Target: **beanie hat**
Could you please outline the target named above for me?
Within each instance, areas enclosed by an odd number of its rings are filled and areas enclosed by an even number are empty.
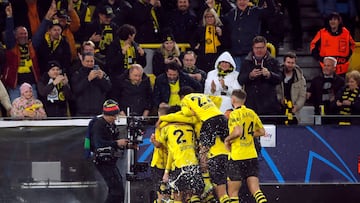
[[[48,62],[48,67],[47,65],[48,70],[52,69],[54,67],[59,67],[57,68],[61,69],[61,66],[57,61],[53,60]]]
[[[120,110],[117,102],[111,99],[109,99],[105,101],[103,105],[103,114],[106,115],[114,116],[119,114],[120,112]]]
[[[32,86],[28,83],[24,82],[26,83],[23,83],[20,87],[20,91],[21,95],[25,93],[26,90],[32,90]]]

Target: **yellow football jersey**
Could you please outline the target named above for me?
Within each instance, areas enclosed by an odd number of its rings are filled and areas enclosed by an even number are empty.
[[[241,126],[243,130],[241,136],[232,140],[230,156],[231,160],[242,160],[254,158],[258,157],[254,143],[253,136],[255,130],[263,128],[263,124],[257,114],[252,110],[243,105],[241,107],[236,109],[230,113],[229,122],[228,121],[229,133],[231,134],[235,126]]]
[[[205,121],[213,117],[218,115],[222,115],[222,113],[220,110],[208,96],[204,94],[198,93],[193,93],[186,95],[181,101],[181,109],[185,116],[186,115],[194,115],[195,112],[195,114],[201,121]]]
[[[165,145],[162,145],[164,146],[159,148],[155,147],[154,148],[151,164],[151,167],[155,167],[161,169],[165,169],[166,165],[167,157],[167,153],[168,153]],[[155,128],[155,140],[159,141],[160,137],[160,128]]]
[[[159,142],[167,146],[168,151],[171,156],[173,160],[171,169],[186,167],[184,166],[197,165],[198,161],[196,154],[195,147],[195,135],[194,130],[192,126],[187,124],[174,123],[170,123],[161,129],[161,135],[159,139]]]

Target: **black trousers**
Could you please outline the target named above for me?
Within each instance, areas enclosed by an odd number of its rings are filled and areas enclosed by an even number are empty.
[[[97,169],[103,177],[108,187],[108,195],[106,200],[105,203],[123,203],[124,201],[124,192],[125,194],[124,187],[122,181],[122,177],[116,165],[116,163],[109,163],[103,164],[105,163],[98,163],[100,164],[95,164],[95,165]]]

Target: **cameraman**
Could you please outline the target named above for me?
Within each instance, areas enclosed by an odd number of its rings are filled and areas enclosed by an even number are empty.
[[[94,161],[96,167],[103,177],[108,187],[108,194],[107,198],[105,202],[110,203],[114,202],[120,203],[124,203],[124,189],[122,181],[122,177],[116,164],[118,158],[115,156],[113,156],[113,152],[119,149],[124,149],[128,145],[129,139],[118,139],[118,132],[116,128],[115,121],[120,111],[118,104],[113,100],[109,100],[104,101],[103,108],[103,112],[102,116],[96,119],[91,129],[91,142],[93,145],[95,153],[95,163]],[[108,147],[111,149],[109,153],[106,153],[104,149]]]

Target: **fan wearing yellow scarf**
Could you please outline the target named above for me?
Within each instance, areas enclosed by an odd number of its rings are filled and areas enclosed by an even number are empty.
[[[194,49],[198,56],[197,64],[199,68],[207,72],[211,70],[216,59],[218,57],[222,50],[223,32],[222,25],[223,25],[218,16],[215,10],[211,8],[207,8],[203,13],[202,24],[197,30],[191,43],[191,47]]]
[[[33,37],[33,43],[36,50],[40,68],[40,74],[42,75],[48,71],[47,65],[49,61],[54,60],[58,61],[63,69],[63,72],[66,73],[70,66],[71,60],[71,49],[66,37],[62,36],[63,28],[58,19],[53,19],[52,21],[48,21],[42,22],[38,31]],[[47,31],[46,30],[45,26],[48,26]]]

